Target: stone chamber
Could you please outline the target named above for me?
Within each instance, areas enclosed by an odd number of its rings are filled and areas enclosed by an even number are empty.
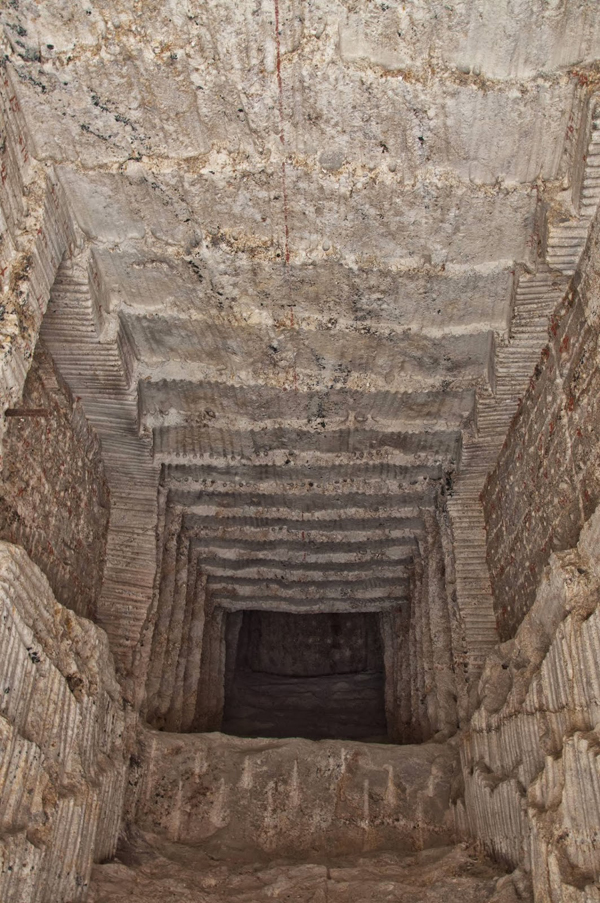
[[[436,903],[600,903],[600,13],[596,0],[168,0],[11,0],[1,7],[0,109],[0,903],[268,903]]]

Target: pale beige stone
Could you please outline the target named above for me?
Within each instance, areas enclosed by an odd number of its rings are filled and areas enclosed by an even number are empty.
[[[0,545],[2,713],[0,777],[1,903],[263,900],[313,901],[444,900],[569,903],[598,901],[600,648],[598,593],[600,241],[600,16],[594,0],[386,0],[218,0],[170,2],[15,0],[0,10],[0,399],[4,418],[31,418],[31,429],[6,429],[3,480],[13,492],[5,532],[46,568],[58,598],[22,548]],[[71,393],[56,429],[60,392],[44,394],[44,408],[29,406],[24,386],[39,336]],[[72,491],[85,458],[96,468],[85,496]],[[73,562],[82,558],[94,599],[81,599]],[[504,875],[458,842],[465,838],[512,872]],[[40,492],[39,505],[18,495],[30,483]],[[64,607],[93,614],[94,625]],[[74,582],[59,596],[64,573]]]

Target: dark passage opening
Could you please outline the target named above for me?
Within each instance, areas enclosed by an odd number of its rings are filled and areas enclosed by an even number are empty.
[[[384,742],[387,738],[384,698],[384,665],[377,613],[340,614],[336,613],[300,614],[252,610],[228,615],[226,636],[227,650],[223,731],[234,735],[252,737],[302,737],[310,739],[351,739]]]

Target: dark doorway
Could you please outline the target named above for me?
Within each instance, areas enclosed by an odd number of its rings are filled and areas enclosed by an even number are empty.
[[[384,665],[377,613],[340,614],[336,613],[300,614],[252,610],[228,615],[225,700],[223,732],[241,736],[326,738],[385,741],[387,736],[384,702]]]

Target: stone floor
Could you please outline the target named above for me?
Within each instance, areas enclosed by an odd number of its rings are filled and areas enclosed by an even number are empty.
[[[530,900],[528,891],[515,876],[507,876],[497,867],[482,859],[473,849],[463,845],[431,849],[410,855],[382,852],[354,859],[294,862],[289,860],[244,861],[242,855],[228,861],[209,855],[200,848],[171,843],[150,835],[140,835],[118,851],[116,861],[94,867],[88,903],[226,903],[261,903],[276,900],[287,903],[437,903],[519,903]]]

